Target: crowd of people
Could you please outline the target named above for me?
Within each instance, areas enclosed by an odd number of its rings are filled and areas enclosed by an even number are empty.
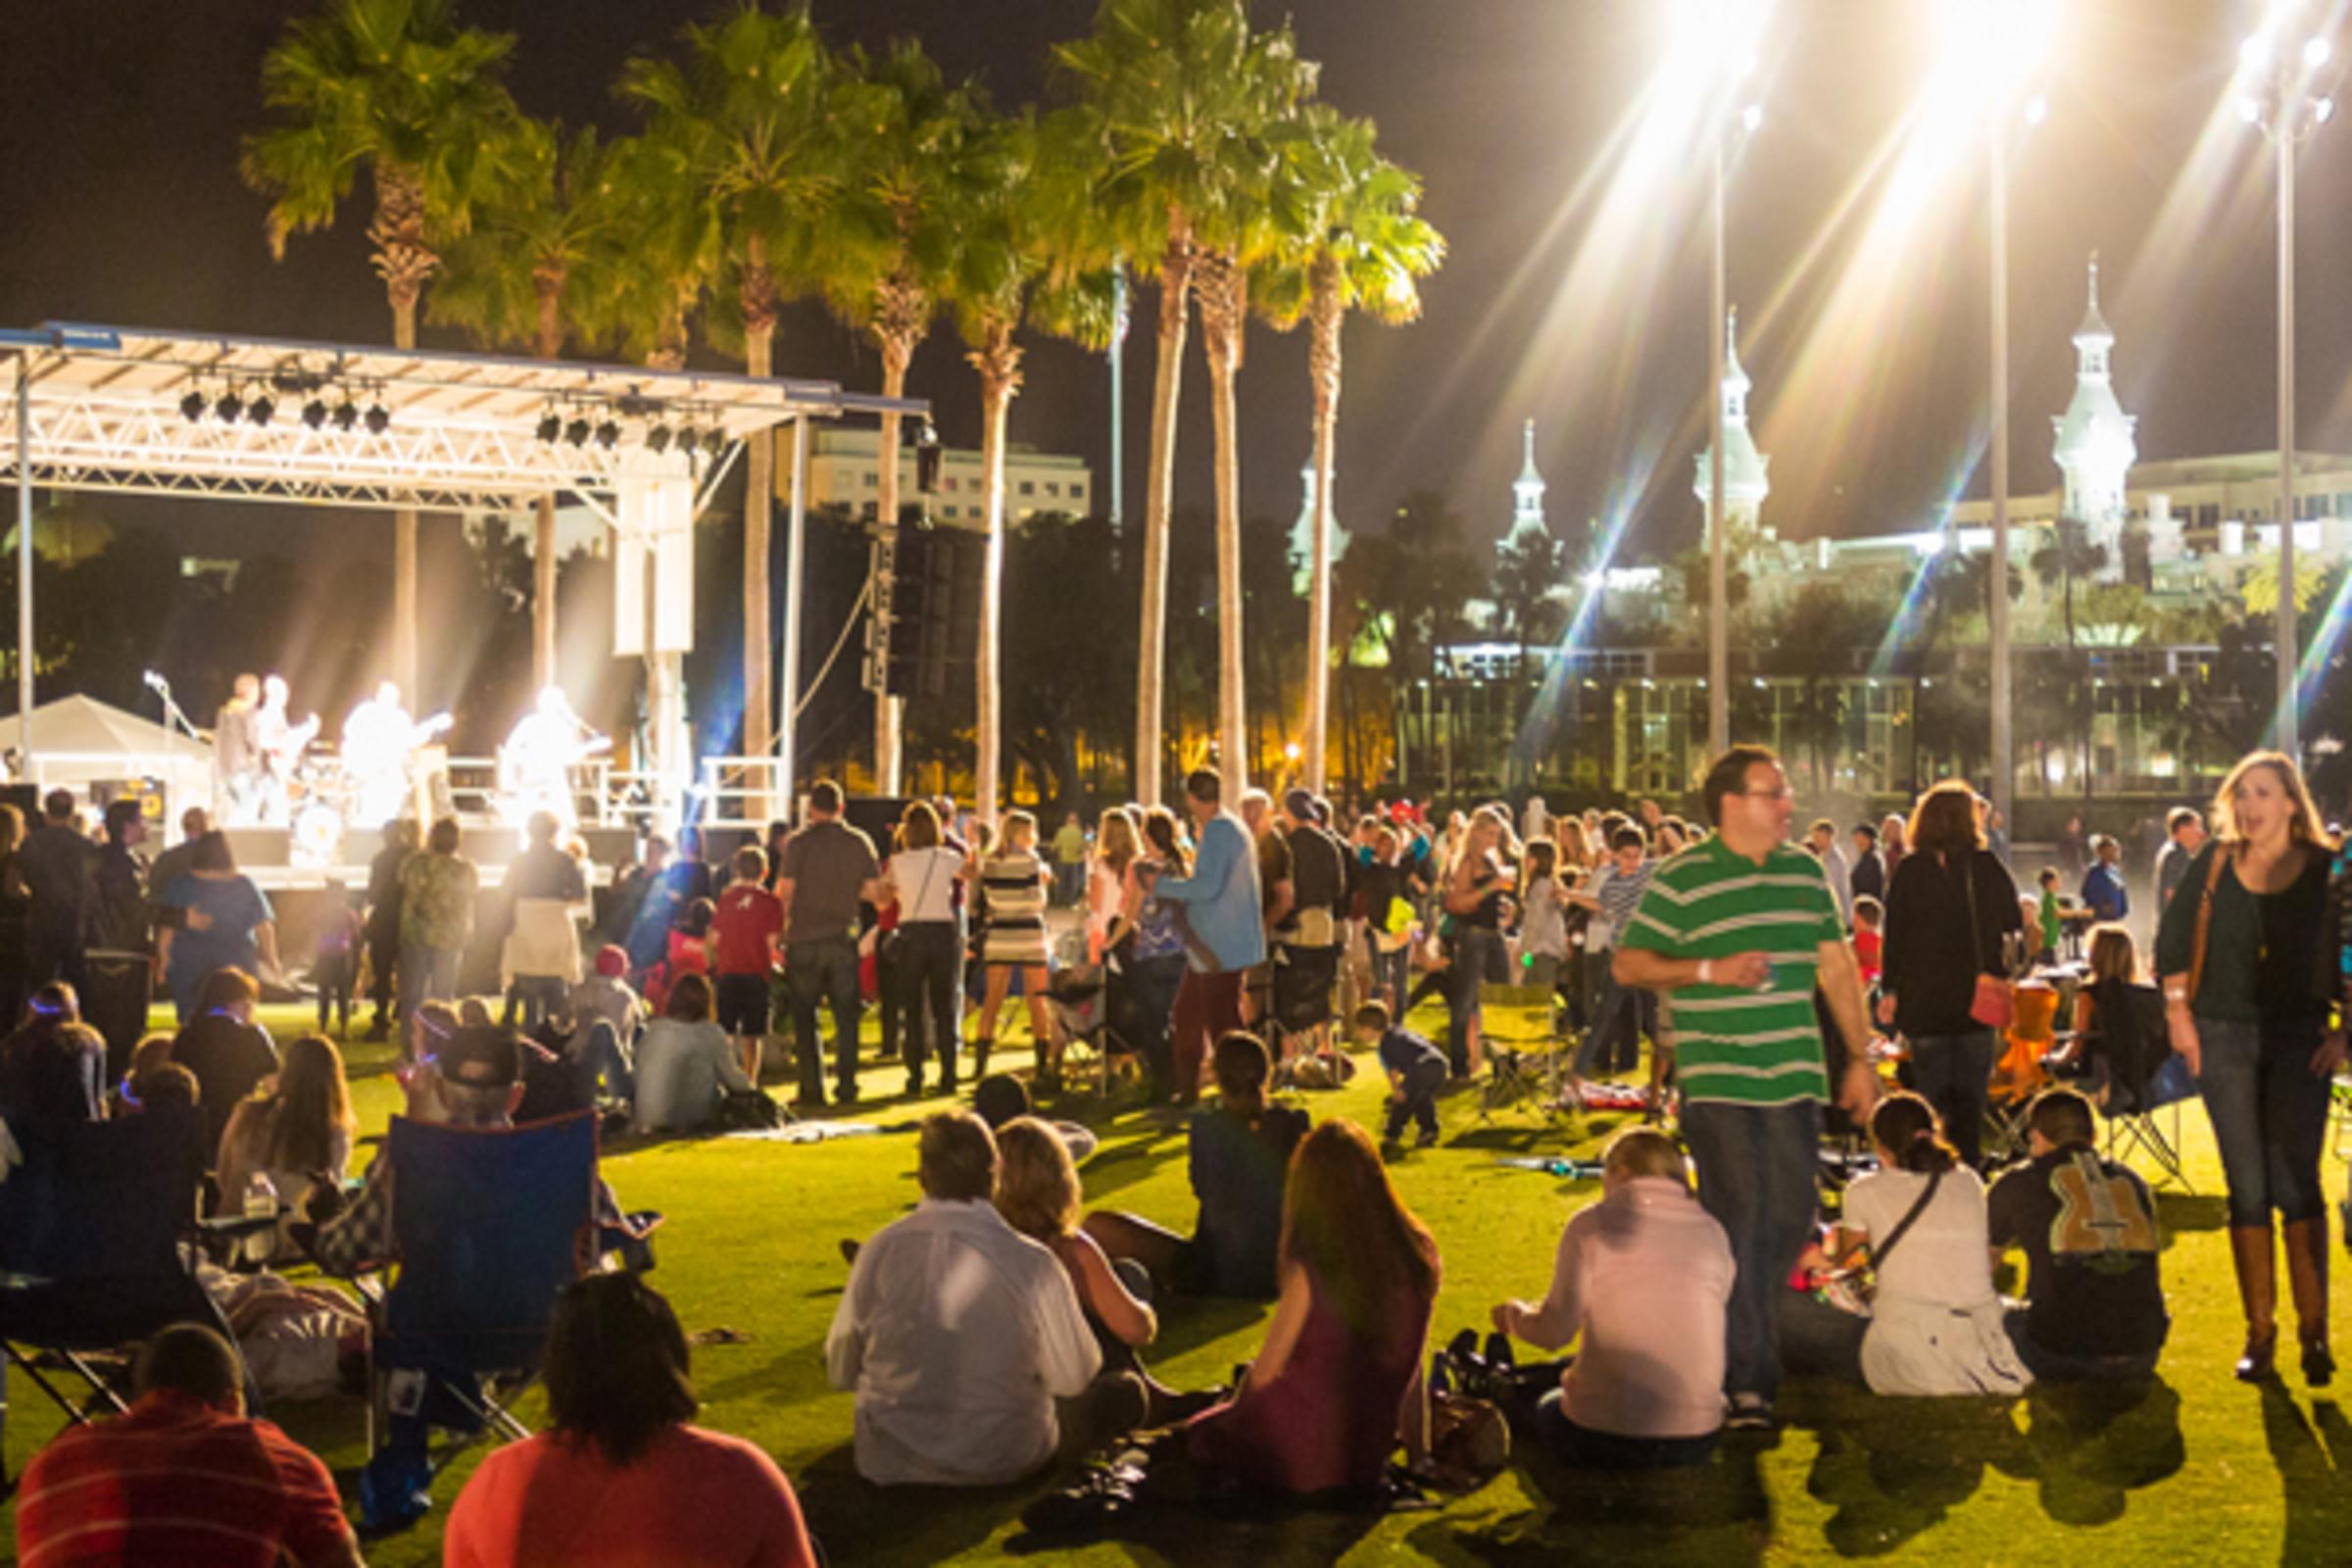
[[[2082,836],[2081,867],[2046,866],[2021,894],[2001,824],[1966,784],[1937,784],[1906,815],[1793,834],[1795,794],[1770,752],[1736,747],[1708,770],[1693,823],[1649,802],[1569,817],[1486,804],[1437,822],[1405,803],[1348,817],[1305,789],[1228,801],[1214,769],[1186,777],[1183,812],[1120,808],[1042,838],[1026,811],[979,825],[945,803],[911,802],[879,847],[819,782],[803,820],[710,867],[691,838],[650,842],[586,934],[588,876],[552,822],[532,821],[503,903],[506,1020],[456,995],[482,893],[455,822],[390,826],[365,895],[319,939],[321,1030],[279,1047],[258,1020],[259,974],[278,973],[270,906],[203,821],[151,871],[135,812],[108,811],[100,846],[56,797],[29,837],[0,809],[0,921],[21,1026],[0,1043],[0,1118],[96,1119],[178,1102],[203,1113],[218,1206],[266,1188],[283,1212],[260,1252],[349,1272],[398,1253],[389,1162],[351,1182],[356,1125],[328,1011],[369,974],[381,1031],[398,1020],[411,1115],[487,1131],[600,1101],[644,1134],[707,1129],[759,1088],[775,998],[790,1015],[801,1110],[858,1103],[859,1025],[870,994],[912,1099],[970,1086],[972,1108],[934,1109],[918,1123],[916,1207],[858,1244],[822,1355],[831,1382],[854,1395],[856,1468],[874,1485],[1004,1486],[1154,1428],[1188,1494],[1370,1494],[1396,1454],[1434,1483],[1433,1389],[1487,1393],[1525,1438],[1567,1464],[1617,1469],[1700,1463],[1730,1431],[1772,1428],[1785,1376],[1841,1378],[1887,1396],[2012,1395],[2034,1382],[2147,1378],[2169,1340],[2157,1208],[2143,1178],[2100,1149],[2100,1121],[2137,1111],[2168,1063],[2202,1095],[2220,1147],[2245,1334],[2234,1375],[2275,1376],[2282,1250],[2304,1381],[2331,1382],[2321,1150],[2352,995],[2352,860],[2285,756],[2247,757],[2205,810],[2175,810],[2150,867],[2152,942],[2137,937],[2117,841]],[[629,1271],[586,1276],[557,1303],[545,1356],[552,1430],[490,1455],[452,1506],[448,1561],[816,1560],[790,1483],[758,1447],[698,1428],[686,1339],[662,1297]],[[19,1544],[26,1561],[82,1561],[53,1542],[96,1539],[128,1559],[356,1561],[360,1552],[318,1463],[247,1410],[236,1348],[184,1324],[147,1344],[130,1415],[62,1436],[24,1476]],[[1442,1095],[1483,1068],[1482,992],[1507,981],[1555,998],[1572,1087],[1649,1061],[1647,1110],[1603,1149],[1600,1198],[1568,1220],[1544,1291],[1432,1350],[1443,1246],[1390,1181],[1405,1133],[1436,1143]],[[1034,1113],[1065,1065],[1056,977],[1097,971],[1117,1048],[1140,1061],[1147,1104],[1180,1108],[1198,1215],[1189,1231],[1084,1200],[1090,1131]],[[1269,1303],[1262,1347],[1228,1387],[1173,1389],[1147,1362],[1167,1314],[1220,1296]],[[2073,1015],[2006,1127],[1991,1103],[2029,988],[2072,996]],[[1281,1095],[1353,1048],[1386,1089],[1382,1136]],[[400,1518],[426,1506],[428,1410],[395,1410],[362,1488],[394,1487]],[[178,1032],[114,1039],[124,972],[172,994]],[[1029,1083],[990,1067],[1002,1010],[1017,986],[1037,1051]],[[260,1500],[248,1511],[122,1477],[230,1473]],[[1860,1174],[1824,1181],[1824,1131],[1840,1125],[1869,1150]],[[1407,1021],[1426,997],[1444,1005],[1443,1038]]]

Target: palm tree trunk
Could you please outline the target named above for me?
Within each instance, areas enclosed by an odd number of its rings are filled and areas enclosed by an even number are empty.
[[[418,564],[418,513],[406,507],[395,512],[394,569],[394,635],[392,678],[410,703],[418,702],[419,655],[417,577]],[[395,348],[415,350],[417,297],[414,292],[404,297],[396,291],[393,300]]]
[[[1162,712],[1165,651],[1168,532],[1171,509],[1177,415],[1191,288],[1193,259],[1188,231],[1180,215],[1172,215],[1170,242],[1159,266],[1154,387],[1147,489],[1139,638],[1135,799],[1147,808],[1161,803],[1164,755]]]
[[[997,817],[1001,744],[1002,707],[1000,682],[1003,575],[1004,552],[1004,467],[1008,406],[1019,385],[1020,351],[1013,343],[1010,320],[990,324],[985,347],[967,356],[980,375],[983,412],[983,477],[986,534],[978,624],[975,703],[976,736],[975,812],[982,824],[993,826]]]
[[[416,347],[416,311],[425,282],[440,261],[425,239],[425,203],[422,182],[415,173],[398,165],[379,163],[372,168],[376,201],[368,235],[374,248],[373,265],[385,282],[394,319],[394,347],[409,352]],[[419,671],[417,574],[418,515],[412,508],[395,512],[393,679],[411,701],[416,701]]]
[[[1336,259],[1319,256],[1313,268],[1309,369],[1313,398],[1313,447],[1315,514],[1311,529],[1309,594],[1303,732],[1306,788],[1324,791],[1327,760],[1327,726],[1331,680],[1331,546],[1335,508],[1333,488],[1336,464],[1336,417],[1342,382],[1342,326],[1344,318]]]
[[[750,440],[747,453],[743,578],[743,753],[751,759],[766,758],[775,750],[774,717],[776,703],[772,674],[770,561],[775,432],[768,430]],[[774,285],[767,272],[763,249],[755,238],[750,247],[742,292],[747,375],[763,379],[771,375],[776,308]],[[747,803],[747,813],[757,819],[773,815],[772,804],[755,798]],[[790,723],[797,693],[784,693],[784,722]]]
[[[1243,603],[1237,413],[1234,382],[1241,367],[1246,305],[1246,275],[1231,257],[1213,254],[1205,260],[1201,273],[1201,308],[1204,345],[1211,384],[1216,500],[1216,556],[1219,611],[1218,725],[1222,766],[1228,789],[1247,789],[1252,760],[1249,749]]]
[[[894,798],[900,794],[903,770],[904,699],[890,695],[885,690],[876,693],[874,769],[878,794]],[[892,411],[880,416],[877,524],[895,541],[900,512],[900,464],[902,416]],[[881,329],[884,397],[894,399],[902,396],[915,342],[904,333]]]

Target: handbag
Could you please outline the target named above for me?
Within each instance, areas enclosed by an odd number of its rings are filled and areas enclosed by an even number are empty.
[[[2195,921],[2184,996],[2193,1010],[2206,961],[2213,908],[2220,875],[2229,852],[2226,846],[2216,843],[2212,848],[2207,874],[2202,887]]]
[[[1969,1014],[1972,1020],[1994,1030],[2005,1033],[2015,1020],[2015,994],[2008,976],[1984,973],[1982,950],[1982,929],[1975,890],[1973,859],[1963,859],[1961,867],[1967,898],[1971,935],[1971,951],[1976,959],[1975,985]]]

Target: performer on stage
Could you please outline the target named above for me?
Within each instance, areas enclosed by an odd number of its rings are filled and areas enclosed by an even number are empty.
[[[576,801],[569,770],[572,765],[609,746],[609,739],[597,734],[574,712],[561,688],[550,684],[539,693],[534,708],[517,722],[501,752],[502,811],[509,822],[520,826],[539,810],[551,812],[566,835],[576,826]]]
[[[282,677],[273,673],[263,680],[261,704],[254,720],[260,773],[258,820],[268,826],[287,826],[291,816],[290,783],[303,752],[318,733],[321,722],[315,712],[300,725],[291,724],[286,713],[290,688]]]
[[[352,827],[370,830],[407,813],[411,793],[410,764],[416,748],[447,725],[446,715],[418,726],[403,705],[398,687],[388,680],[380,685],[373,696],[358,705],[347,717],[342,732],[341,760],[354,801]]]
[[[246,826],[259,820],[263,763],[259,745],[258,714],[260,684],[255,674],[243,673],[234,678],[231,699],[219,710],[213,737],[216,808],[226,826]]]

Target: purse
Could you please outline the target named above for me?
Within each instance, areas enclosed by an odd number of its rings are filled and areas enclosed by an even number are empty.
[[[1982,929],[1975,890],[1973,859],[1963,859],[1961,868],[1967,898],[1971,934],[1971,951],[1976,959],[1975,985],[1969,1014],[1972,1020],[1994,1030],[2005,1033],[2015,1020],[2015,994],[2009,977],[1984,973],[1982,950]]]
[[[2229,852],[2226,846],[2215,843],[2200,897],[2193,932],[2190,962],[2186,975],[2185,997],[2193,1010],[2206,961],[2213,909],[2220,875]]]

